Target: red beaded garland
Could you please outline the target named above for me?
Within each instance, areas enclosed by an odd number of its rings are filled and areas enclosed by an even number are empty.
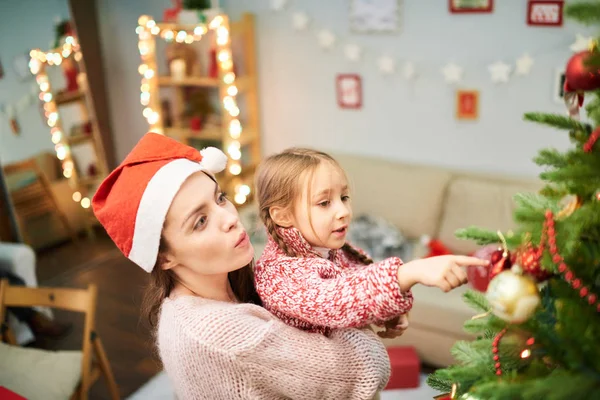
[[[494,366],[496,371],[496,375],[500,376],[502,373],[501,369],[501,365],[498,354],[498,348],[499,342],[503,335],[506,333],[507,329],[505,328],[497,334],[493,341],[492,348],[492,352],[495,354],[494,359],[496,362]]]

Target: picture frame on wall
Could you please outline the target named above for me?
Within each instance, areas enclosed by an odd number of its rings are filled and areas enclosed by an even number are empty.
[[[360,76],[356,74],[339,74],[336,79],[336,89],[338,106],[343,109],[358,109],[362,108],[362,81]]]
[[[392,33],[399,32],[401,27],[401,20],[403,4],[403,0],[350,0],[349,20],[350,30],[355,33]]]
[[[564,104],[564,86],[566,78],[566,74],[564,68],[557,68],[555,75],[555,82],[554,89],[553,98],[556,103]]]
[[[527,24],[531,26],[559,27],[563,25],[563,13],[564,1],[560,0],[553,1],[547,0],[528,0],[527,20]]]
[[[456,120],[477,120],[479,117],[479,90],[470,90],[460,89],[456,91]]]
[[[452,13],[491,13],[493,10],[494,4],[493,0],[449,0],[449,11]]]

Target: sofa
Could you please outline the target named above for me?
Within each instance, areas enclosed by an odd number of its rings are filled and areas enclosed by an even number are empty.
[[[414,244],[413,257],[419,257],[425,253],[419,247],[419,239],[424,235],[438,239],[455,254],[471,254],[479,248],[475,243],[455,238],[455,230],[473,225],[489,229],[505,231],[514,227],[512,213],[514,209],[513,196],[519,192],[537,192],[542,186],[539,180],[463,172],[428,166],[416,165],[364,156],[333,153],[346,172],[351,185],[354,216],[366,214],[383,218],[396,226],[408,240]],[[474,311],[463,302],[462,294],[470,288],[467,284],[447,294],[436,288],[430,288],[417,285],[413,289],[415,300],[410,316],[410,328],[399,338],[383,340],[387,346],[407,345],[414,346],[423,362],[434,367],[448,366],[454,363],[449,350],[457,340],[468,340],[474,338],[462,330],[463,323],[474,315]],[[248,227],[256,226],[256,216],[251,220],[246,212],[243,221]],[[257,257],[265,246],[261,240],[255,240],[255,246]]]
[[[52,191],[61,209],[66,215],[71,226],[76,232],[80,232],[88,228],[89,220],[80,205],[72,200],[73,192],[68,180],[63,177],[61,171],[60,161],[51,153],[43,152],[35,156],[35,160],[43,173],[50,182]],[[70,238],[57,216],[47,215],[28,222],[27,227],[28,236],[31,240],[31,246],[36,250],[52,246],[71,239]],[[29,179],[32,179],[29,173],[17,174],[5,177],[7,186],[9,191],[22,187],[27,184]]]

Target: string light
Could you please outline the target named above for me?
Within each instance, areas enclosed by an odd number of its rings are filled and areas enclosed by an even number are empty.
[[[230,47],[230,32],[227,18],[222,15],[215,16],[208,24],[200,23],[189,29],[174,29],[172,25],[168,27],[159,25],[149,15],[141,15],[138,20],[138,25],[135,31],[138,36],[138,48],[142,61],[137,71],[142,77],[140,88],[140,102],[144,108],[142,114],[150,126],[150,130],[162,134],[163,129],[154,99],[157,94],[158,81],[157,76],[158,72],[155,63],[155,37],[159,37],[168,42],[184,43],[189,44],[201,40],[209,30],[215,31],[220,80],[227,86],[221,92],[221,100],[226,120],[224,122],[228,129],[230,141],[225,143],[229,156],[234,162],[229,165],[228,172],[236,176],[242,174],[242,167],[240,162],[242,155],[241,146],[239,140],[243,130],[239,119],[240,111],[236,99],[239,92],[233,67],[232,55]],[[234,199],[237,204],[244,204],[250,194],[250,186],[242,184],[236,187]]]

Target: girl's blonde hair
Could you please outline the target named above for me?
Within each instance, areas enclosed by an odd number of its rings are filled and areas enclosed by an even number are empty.
[[[271,156],[265,159],[259,167],[256,176],[256,188],[260,217],[270,236],[288,256],[294,257],[298,256],[285,243],[278,233],[276,224],[271,217],[270,211],[272,207],[279,207],[290,210],[302,194],[303,183],[312,181],[316,169],[323,162],[327,162],[340,170],[341,174],[346,174],[338,162],[332,157],[326,153],[308,148],[290,148],[280,153]],[[344,243],[343,250],[364,264],[369,264],[373,262],[370,258],[357,251],[350,245]]]

